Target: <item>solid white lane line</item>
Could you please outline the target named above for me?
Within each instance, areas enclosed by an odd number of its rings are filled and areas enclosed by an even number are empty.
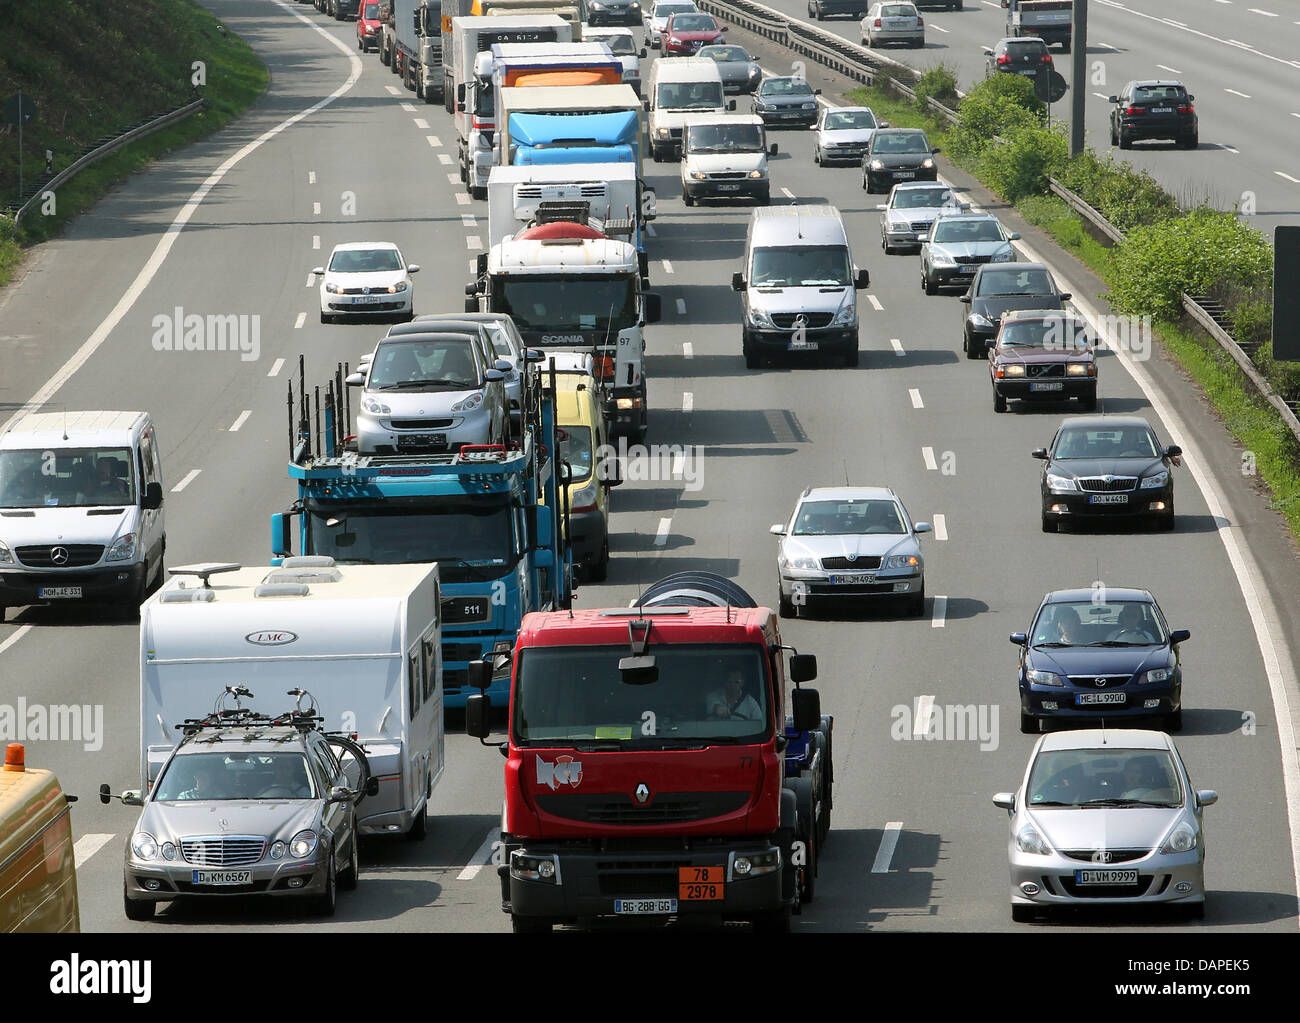
[[[451,165],[453,161],[451,155],[444,153],[437,154],[439,162],[444,165]],[[457,180],[459,180],[459,175],[457,175]]]
[[[936,540],[942,542],[948,540],[948,534],[946,524],[946,516],[942,513],[935,513],[932,520],[933,530],[933,534]]]
[[[460,881],[473,880],[484,866],[490,863],[495,841],[499,840],[499,830],[494,828],[488,832],[482,843],[471,857],[469,862],[459,873],[456,879]]]
[[[913,739],[922,739],[928,733],[934,708],[934,695],[926,695],[918,696],[914,702]]]
[[[229,171],[268,141],[346,94],[360,78],[364,66],[346,44],[295,10],[293,5],[276,0],[278,4],[304,24],[316,31],[349,58],[350,72],[346,81],[327,96],[269,129],[228,157],[204,181],[181,208],[158,242],[150,258],[113,308],[90,336],[38,391],[0,426],[2,434],[25,409],[43,405],[91,358],[132,307],[162,266],[181,232],[212,189],[218,185]]]
[[[298,312],[294,325],[294,329],[301,329],[305,323],[306,317],[306,311]]]
[[[428,135],[426,138],[431,147],[438,148],[442,146],[440,138],[435,135]]]
[[[932,628],[941,628],[945,627],[946,610],[948,597],[942,595],[934,597],[932,619]]]
[[[182,491],[203,471],[199,469],[193,469],[188,473],[173,487],[171,492],[178,493]]]
[[[671,261],[667,259],[661,260],[664,271],[668,274],[673,274],[674,272]]]
[[[684,359],[693,359],[693,343],[689,342],[684,342],[682,346]]]
[[[283,358],[277,358],[274,362],[270,370],[267,375],[269,377],[276,377],[283,366],[285,361]]]
[[[112,834],[85,834],[74,845],[74,868],[79,869],[97,852],[106,844],[116,836]]]
[[[888,822],[882,832],[881,843],[871,869],[871,873],[885,873],[889,872],[891,860],[895,850],[902,827],[902,822]],[[994,3],[989,6],[999,6]],[[984,0],[987,4],[990,0]]]
[[[911,399],[912,407],[915,409],[920,409],[924,408],[923,401],[919,389],[911,388],[909,391],[909,395]]]
[[[408,102],[402,102],[400,105],[402,109],[406,112],[414,114],[417,108],[412,104]]]
[[[316,175],[315,171],[309,171],[308,177],[309,179],[309,185],[316,184]]]
[[[466,240],[467,248],[476,250],[482,248],[482,243],[479,235],[467,235]]]
[[[313,244],[312,246],[314,250],[320,250],[320,235],[313,235]]]
[[[1181,28],[1187,28],[1187,24],[1168,18],[1162,18],[1161,20],[1170,25]]]
[[[1300,183],[1300,179],[1280,171],[1275,171],[1274,173],[1279,176],[1292,183]]]
[[[471,205],[471,198],[469,194],[464,192],[459,192],[455,194],[456,201],[460,205]]]
[[[682,406],[682,412],[687,413],[693,411],[693,392],[687,391],[683,393]]]
[[[1252,96],[1230,88],[1225,88],[1225,92],[1247,99],[1251,99]]]
[[[925,466],[927,470],[934,471],[938,469],[933,447],[929,446],[925,446],[921,449]]]
[[[429,124],[427,120],[419,117],[413,119],[416,127],[421,130],[426,130],[429,128]]]
[[[1180,70],[1161,64],[1154,65],[1159,69],[1169,72],[1173,74],[1183,74]]]
[[[883,311],[883,306],[874,294],[869,293],[867,296],[868,301],[872,306],[874,310],[878,312]]]
[[[251,414],[251,410],[243,410],[233,423],[229,429],[229,432],[237,432],[247,420]]]
[[[0,653],[2,653],[8,648],[13,645],[32,629],[32,625],[23,625],[1,643],[0,641]]]
[[[313,215],[319,216],[321,213],[321,204],[318,202],[313,202]]]
[[[687,310],[685,300],[679,297],[676,301],[676,307],[678,315],[686,315]]]
[[[1298,118],[1300,118],[1300,112],[1291,112],[1291,116]]]
[[[671,525],[671,517],[663,517],[660,520],[654,543],[657,547],[666,545]]]
[[[891,346],[897,356],[905,356],[905,351],[899,338],[891,338],[890,340]]]

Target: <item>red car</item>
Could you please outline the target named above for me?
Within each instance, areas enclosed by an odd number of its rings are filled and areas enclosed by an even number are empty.
[[[382,25],[380,14],[380,0],[360,0],[357,22],[357,39],[358,49],[364,52],[370,50],[378,50],[381,41]]]
[[[676,13],[670,16],[663,31],[661,52],[666,55],[690,56],[696,54],[702,46],[725,42],[725,27],[721,25],[710,15],[699,13]]]

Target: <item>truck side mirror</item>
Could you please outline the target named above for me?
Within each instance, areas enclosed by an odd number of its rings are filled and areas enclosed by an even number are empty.
[[[473,296],[477,295],[477,281],[466,283],[464,290],[465,295],[469,296]]]
[[[490,686],[492,677],[492,666],[490,661],[482,659],[469,661],[467,672],[467,681],[469,686],[481,690],[485,690]]]
[[[745,280],[742,272],[737,271],[733,273],[731,283],[733,291],[741,292],[745,290]]]
[[[642,97],[642,103],[643,107],[646,111],[650,111],[650,96]]]
[[[726,109],[729,111],[735,111],[737,108],[737,104],[735,99],[731,99],[733,100],[728,101]]]
[[[647,324],[660,322],[661,316],[661,296],[656,293],[648,293],[643,295],[644,311],[644,319]]]
[[[648,57],[648,52],[646,48],[642,47],[639,52],[639,57],[644,58]]]
[[[271,516],[271,544],[273,557],[288,557],[292,555],[292,546],[289,525],[290,516],[283,513],[276,513]]]
[[[463,83],[456,86],[456,100],[459,102],[464,102],[466,95],[466,89]]]
[[[796,730],[805,732],[815,730],[821,726],[820,702],[818,691],[814,689],[796,688],[791,694],[794,725]]]
[[[855,279],[855,289],[860,290],[870,287],[870,282],[869,271],[865,269],[858,269]]]
[[[476,260],[476,271],[479,278],[485,277],[488,269],[488,253],[482,252],[477,255]]]
[[[811,654],[793,654],[790,659],[790,678],[797,685],[815,679],[817,674],[817,663],[816,656]]]
[[[479,311],[477,298],[473,297],[466,297],[464,305],[464,311],[468,313],[473,313]]]
[[[773,143],[768,149],[769,155],[773,156],[778,155],[779,151],[779,147],[777,143]]]
[[[484,692],[467,696],[465,711],[465,718],[466,734],[484,740],[490,733],[489,714],[491,705],[490,698]]]
[[[163,502],[163,494],[160,482],[154,481],[146,484],[145,492],[142,501],[142,508],[145,510],[154,510],[160,508]]]

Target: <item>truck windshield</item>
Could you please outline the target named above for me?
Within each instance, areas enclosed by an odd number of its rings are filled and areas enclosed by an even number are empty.
[[[376,501],[336,502],[311,499],[307,505],[307,539],[304,547],[307,553],[332,556],[340,563],[386,564],[439,562],[442,582],[462,582],[498,578],[512,569],[517,562],[510,506],[503,496],[500,500],[429,499],[393,498]]]
[[[761,288],[777,288],[807,286],[846,287],[851,283],[848,252],[844,246],[808,246],[804,247],[771,247],[755,248],[753,252],[751,278],[753,286]]]
[[[624,683],[617,663],[630,652],[626,644],[578,647],[534,647],[523,650],[517,669],[513,706],[512,732],[518,745],[630,749],[717,743],[751,743],[764,741],[771,733],[770,688],[761,648],[752,645],[650,644],[656,663],[658,680],[644,684]]]
[[[522,331],[619,331],[636,325],[638,321],[638,278],[634,275],[530,275],[514,277],[494,276],[491,281],[493,310],[513,317],[516,326]]]
[[[422,9],[423,25],[422,34],[426,36],[441,36],[441,0],[426,0]]]
[[[747,151],[751,152],[764,150],[764,142],[760,126],[753,124],[728,125],[720,124],[692,125],[688,130],[688,151],[696,153],[711,152],[727,153]]]
[[[473,91],[474,98],[472,113],[479,118],[491,118],[495,116],[495,93],[489,80],[479,79]]]
[[[135,504],[136,500],[135,477],[132,454],[128,448],[60,448],[0,451],[0,508],[74,507]]]
[[[721,109],[724,104],[722,83],[718,81],[670,82],[659,83],[657,97],[657,106],[667,109]]]

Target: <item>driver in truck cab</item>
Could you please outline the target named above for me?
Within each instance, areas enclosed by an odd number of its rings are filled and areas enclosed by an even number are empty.
[[[745,693],[743,672],[737,668],[728,670],[728,675],[723,687],[710,693],[706,698],[709,716],[714,718],[750,720],[762,720],[763,716],[762,709],[752,695]]]

